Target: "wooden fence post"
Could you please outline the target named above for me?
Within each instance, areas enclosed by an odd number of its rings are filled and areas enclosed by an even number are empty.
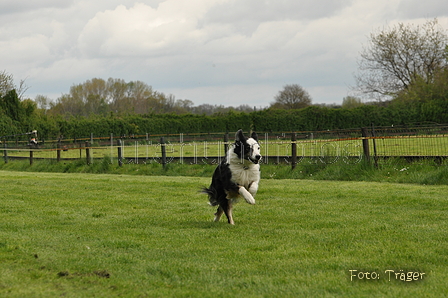
[[[367,128],[363,127],[362,129],[361,127],[361,132],[363,139],[362,138],[362,142],[364,154],[365,158],[366,156],[367,161],[370,161],[369,141],[367,138],[368,137],[368,133]]]
[[[90,145],[88,141],[85,142],[86,155],[86,159],[87,165],[90,165]]]
[[[31,150],[30,148],[30,165],[34,164],[33,163],[33,153],[34,153],[32,148]]]
[[[227,155],[227,153],[229,146],[228,141],[229,143],[229,135],[227,131],[224,136],[224,154]]]
[[[161,137],[160,139],[162,158],[162,163],[164,170],[166,167],[166,149],[165,144],[164,137]]]
[[[61,156],[61,144],[60,139],[57,144],[57,162],[60,162]]]
[[[292,133],[291,140],[291,146],[292,164],[291,162],[292,170],[296,169],[295,168],[297,163],[297,146],[296,142],[297,138],[296,137],[296,133]]]
[[[117,140],[118,148],[118,164],[121,168],[123,164],[123,162],[122,147],[122,143],[121,139],[119,139]]]
[[[5,138],[4,145],[4,162],[7,163],[8,163],[8,159],[7,146],[6,140]]]

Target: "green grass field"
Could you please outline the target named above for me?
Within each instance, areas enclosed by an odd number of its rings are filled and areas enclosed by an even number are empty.
[[[197,190],[209,183],[210,178],[46,173],[0,171],[1,186],[0,195],[0,297],[442,297],[448,295],[448,243],[446,214],[448,210],[447,186],[433,186],[387,183],[262,179],[256,205],[252,206],[242,202],[234,207],[235,226],[212,222],[214,210],[206,204],[208,199]],[[404,272],[418,272],[418,280],[401,281]],[[359,272],[368,272],[379,279],[359,279]]]

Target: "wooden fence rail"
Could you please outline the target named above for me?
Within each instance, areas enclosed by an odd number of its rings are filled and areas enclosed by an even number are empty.
[[[403,157],[407,159],[424,158],[433,158],[439,161],[448,156],[448,126],[442,128],[438,126],[434,129],[425,129],[423,133],[408,129],[404,132],[387,128],[376,128],[372,126],[354,130],[346,130],[315,132],[259,133],[259,138],[264,163],[279,163],[290,164],[293,169],[300,163],[307,159],[311,163],[333,163],[341,159],[348,164],[359,162],[364,159],[368,162],[374,162],[376,166],[380,158],[397,157]],[[196,136],[186,136],[182,134],[163,136],[151,135],[147,133],[141,139],[133,138],[114,138],[113,134],[107,137],[94,138],[91,134],[89,138],[75,140],[70,143],[58,138],[57,143],[45,142],[35,146],[30,144],[19,146],[17,140],[9,141],[4,139],[2,149],[5,164],[12,159],[27,158],[31,165],[37,159],[55,159],[49,154],[56,151],[56,158],[58,162],[62,160],[85,158],[87,164],[91,164],[95,160],[104,159],[107,154],[112,162],[116,159],[119,166],[129,163],[146,163],[157,162],[165,166],[169,163],[175,161],[194,164],[203,163],[211,164],[220,162],[231,144],[228,133],[209,135],[202,135],[212,141],[195,141]],[[79,151],[79,157],[74,153]]]

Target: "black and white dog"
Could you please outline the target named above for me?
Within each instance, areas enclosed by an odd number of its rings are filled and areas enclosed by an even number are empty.
[[[235,134],[235,143],[231,145],[225,157],[215,170],[213,175],[211,184],[209,188],[204,188],[202,192],[208,194],[211,206],[219,206],[215,215],[214,222],[219,221],[223,213],[227,216],[228,222],[233,225],[234,221],[232,215],[232,204],[235,203],[237,198],[241,196],[250,204],[255,204],[254,197],[257,191],[260,178],[260,167],[259,163],[261,159],[260,150],[257,134],[253,132],[250,138],[246,138],[241,129]]]

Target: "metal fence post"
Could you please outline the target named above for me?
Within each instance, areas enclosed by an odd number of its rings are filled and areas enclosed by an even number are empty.
[[[292,164],[291,162],[292,170],[296,169],[295,168],[297,163],[297,154],[296,133],[292,133],[291,140],[291,146]]]
[[[374,125],[372,122],[372,134],[373,138],[374,154],[374,164],[377,169],[378,167],[378,160],[376,144],[376,140],[375,136],[376,138],[375,132]]]

